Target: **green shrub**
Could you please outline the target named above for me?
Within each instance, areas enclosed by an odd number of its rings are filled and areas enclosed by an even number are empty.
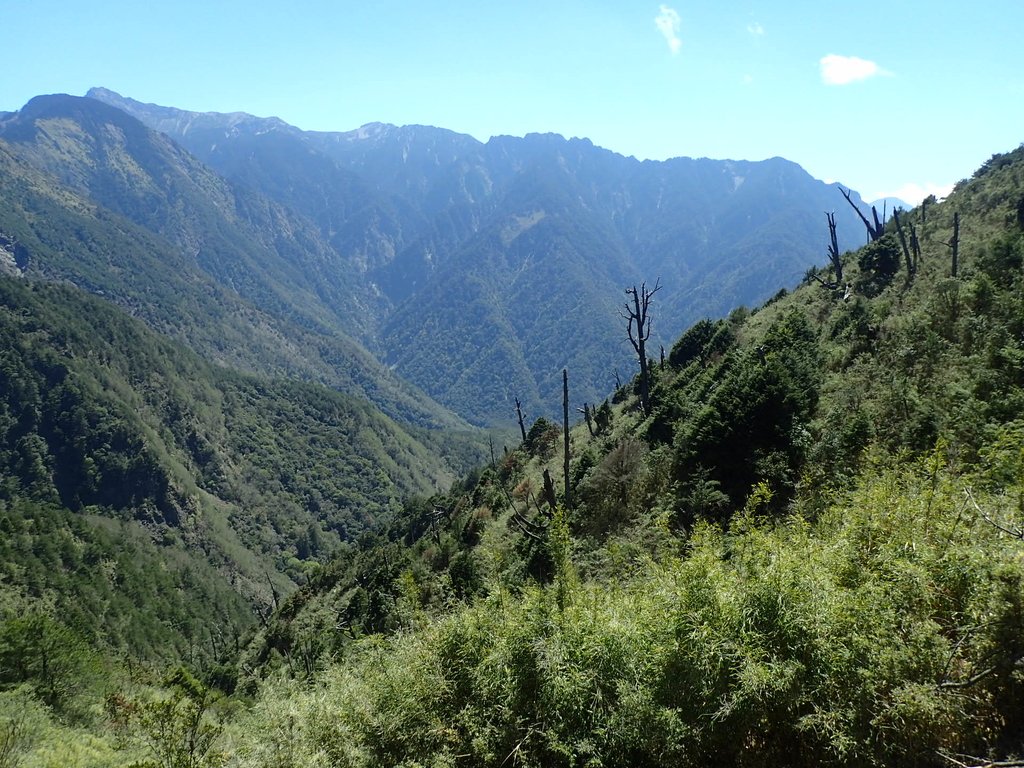
[[[1023,656],[1024,546],[963,505],[961,489],[951,478],[923,467],[920,475],[881,473],[812,524],[798,518],[770,524],[741,514],[726,531],[708,524],[695,526],[686,557],[648,566],[647,576],[619,586],[587,585],[568,577],[547,588],[528,588],[517,598],[500,591],[409,636],[366,642],[349,664],[335,670],[306,724],[310,750],[323,750],[335,765],[571,765],[700,766],[934,765],[937,749],[983,754],[1016,732],[1022,689],[1013,669]]]

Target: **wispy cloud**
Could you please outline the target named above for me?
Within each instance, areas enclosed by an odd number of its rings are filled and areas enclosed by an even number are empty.
[[[828,85],[843,85],[867,79],[875,76],[891,74],[872,61],[853,56],[845,56],[830,54],[823,57],[820,61],[820,69],[823,82]]]
[[[764,27],[758,22],[755,21],[747,25],[747,30],[752,36],[759,37],[764,35],[765,33]]]
[[[874,200],[889,197],[897,198],[911,205],[918,205],[926,196],[933,195],[939,199],[947,197],[952,191],[954,184],[937,184],[929,182],[922,184],[914,182],[909,182],[892,191],[880,192],[874,196]]]
[[[681,24],[681,18],[677,11],[666,5],[661,5],[659,9],[659,14],[655,19],[655,23],[658,29],[666,41],[672,54],[674,55],[678,54],[682,46],[682,41],[679,35]]]

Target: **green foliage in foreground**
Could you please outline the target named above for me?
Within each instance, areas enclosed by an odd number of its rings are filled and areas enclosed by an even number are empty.
[[[649,564],[643,577],[623,584],[579,584],[570,577],[514,595],[502,590],[412,634],[361,642],[348,662],[331,670],[320,687],[289,699],[299,709],[292,747],[331,766],[418,765],[539,766],[934,765],[940,751],[977,754],[1016,748],[1024,722],[1024,541],[1000,529],[1020,530],[1022,511],[1008,494],[966,495],[966,480],[924,467],[912,473],[881,471],[814,524],[797,517],[774,525],[743,514],[726,530],[700,524],[682,554]],[[264,710],[265,728],[258,721],[245,739],[261,742],[276,716]]]
[[[812,521],[798,515],[778,521],[747,510],[726,528],[701,523],[677,550],[647,561],[632,580],[581,579],[576,572],[566,531],[549,539],[556,570],[551,584],[514,590],[497,587],[486,597],[431,621],[422,613],[395,636],[372,635],[353,642],[336,663],[305,684],[274,675],[248,705],[226,703],[187,675],[174,675],[163,692],[128,688],[107,698],[106,712],[93,714],[88,732],[30,700],[33,729],[10,708],[0,711],[0,726],[16,729],[25,766],[58,764],[88,746],[95,759],[78,759],[79,765],[371,766],[819,766],[947,765],[944,755],[1006,756],[1021,753],[1024,722],[1024,514],[1021,477],[1024,429],[1012,427],[987,449],[983,466],[969,476],[951,471],[941,450],[908,468],[874,467],[857,488]],[[0,705],[19,694],[0,694]]]

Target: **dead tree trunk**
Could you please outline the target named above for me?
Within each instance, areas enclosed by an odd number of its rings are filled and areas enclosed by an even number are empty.
[[[548,504],[551,511],[553,513],[557,503],[553,482],[548,468],[543,469],[543,483],[544,487],[543,494],[544,499]]]
[[[913,255],[915,271],[919,267],[921,256],[921,251],[920,242],[918,238],[915,225],[911,221],[910,226],[910,242]]]
[[[571,503],[569,478],[570,452],[569,411],[568,378],[567,369],[563,369],[563,424],[564,446],[564,458],[563,462],[565,494],[565,510],[571,510]]]
[[[894,220],[897,230],[898,237],[905,257],[906,265],[908,276],[908,280],[912,280],[916,271],[916,264],[909,247],[899,217],[898,210],[894,210]]]
[[[593,421],[590,406],[585,402],[582,409],[577,409],[577,411],[582,413],[590,436],[593,437],[594,435]]]
[[[843,278],[842,266],[837,239],[835,216],[835,212],[825,213],[827,219],[830,235],[830,244],[828,247],[828,257],[836,276],[834,281],[827,282],[819,277],[813,271],[810,275],[814,279],[824,287],[831,290],[837,289],[841,286]]]
[[[861,219],[867,230],[869,241],[873,242],[877,240],[882,236],[884,229],[884,223],[879,221],[876,208],[873,205],[871,209],[874,222],[873,225],[864,215],[856,204],[852,200],[850,191],[844,190],[840,187],[841,192],[849,204]]]
[[[280,607],[279,602],[279,596],[276,588],[269,574],[269,571],[265,570],[265,576],[271,591],[275,611],[279,610]]]
[[[954,226],[952,239],[946,244],[951,250],[952,261],[951,266],[951,277],[958,277],[958,253],[959,245],[960,223],[959,212],[954,212]]]
[[[652,298],[661,287],[659,278],[653,289],[647,289],[645,281],[638,290],[636,286],[626,289],[626,294],[633,300],[625,303],[626,314],[619,314],[628,321],[627,334],[638,358],[641,376],[641,406],[645,415],[650,415],[649,372],[649,365],[646,350],[646,343],[650,336],[651,328],[649,309]]]
[[[527,434],[524,423],[520,400],[516,397],[514,401],[519,425],[521,431],[522,443],[525,445],[527,438]]]
[[[843,280],[842,264],[837,239],[835,215],[834,211],[826,214],[830,236],[830,243],[828,249],[828,256],[835,272],[836,278],[835,282],[837,287],[841,285]]]

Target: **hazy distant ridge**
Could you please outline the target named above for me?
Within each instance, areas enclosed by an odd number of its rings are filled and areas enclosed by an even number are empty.
[[[590,141],[545,134],[494,137],[486,143],[440,128],[372,124],[346,132],[304,132],[277,119],[243,114],[196,113],[137,102],[103,89],[92,89],[88,96],[113,104],[168,135],[229,180],[267,196],[313,223],[348,273],[317,277],[332,294],[368,301],[373,320],[352,329],[398,373],[459,412],[477,421],[510,417],[512,397],[520,397],[535,412],[556,410],[561,367],[569,366],[580,399],[602,399],[613,387],[615,370],[625,377],[632,369],[618,308],[626,284],[661,278],[654,335],[667,342],[699,317],[724,314],[739,304],[756,302],[799,280],[810,265],[823,263],[828,240],[823,211],[836,209],[843,248],[863,243],[863,227],[834,186],[815,180],[795,164],[778,157],[758,162],[682,158],[642,162],[594,146]]]

